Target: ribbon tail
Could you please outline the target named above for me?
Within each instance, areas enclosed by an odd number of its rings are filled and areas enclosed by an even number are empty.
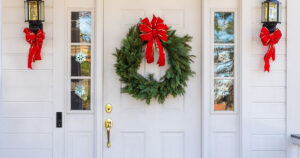
[[[154,52],[153,48],[154,40],[153,39],[149,41],[148,41],[146,49],[146,53],[145,58],[147,59],[147,63],[152,63],[154,60]]]
[[[272,45],[270,45],[266,54],[265,55],[264,60],[265,64],[264,67],[264,71],[266,71],[270,72],[270,58],[273,56],[272,51],[273,50],[272,47],[273,49]]]
[[[35,60],[41,60],[41,51],[42,47],[40,46],[38,46],[36,51]]]
[[[264,71],[266,71],[270,72],[270,63],[269,59],[265,57],[264,60],[265,64],[264,67]]]
[[[32,69],[32,63],[34,60],[34,54],[35,50],[33,44],[32,44],[29,51],[28,60],[28,68]]]
[[[274,44],[271,44],[271,51],[270,49],[271,53],[271,56],[273,61],[275,61],[275,48]]]
[[[164,66],[165,64],[165,56],[163,47],[158,37],[155,38],[155,39],[158,49],[159,54],[159,58],[157,64],[160,66]]]

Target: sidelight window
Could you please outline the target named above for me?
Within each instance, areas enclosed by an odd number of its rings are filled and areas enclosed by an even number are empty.
[[[81,110],[90,111],[92,110],[92,90],[93,84],[92,79],[93,75],[92,71],[93,69],[92,64],[93,66],[93,49],[92,44],[93,46],[92,33],[93,29],[92,28],[92,11],[71,11],[69,15],[70,19],[69,28],[70,38],[68,43],[69,65],[69,92],[70,98],[69,96],[70,110],[75,111]]]
[[[213,46],[212,50],[213,62],[213,81],[214,111],[235,111],[235,96],[236,90],[235,92],[236,86],[236,55],[237,51],[236,28],[235,22],[236,16],[235,12],[227,11],[214,11],[213,14]]]

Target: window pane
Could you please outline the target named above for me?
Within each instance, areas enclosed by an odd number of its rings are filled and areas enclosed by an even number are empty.
[[[89,79],[72,79],[71,82],[71,110],[90,110],[91,108],[91,95],[90,97],[91,91],[91,83]]]
[[[71,28],[71,42],[74,43],[91,43],[91,12],[72,12],[71,19],[72,17]]]
[[[38,6],[36,1],[29,1],[29,20],[38,20]]]
[[[233,111],[234,109],[234,80],[215,80],[214,83],[214,110],[217,111]]]
[[[230,12],[215,12],[214,15],[214,42],[217,43],[234,43],[234,13]]]
[[[214,51],[214,76],[217,77],[233,77],[234,73],[234,46],[215,46]]]
[[[91,47],[89,46],[82,45],[80,46],[71,46],[71,75],[74,76],[90,76],[91,74]]]
[[[277,7],[278,7],[276,2],[270,2],[269,5],[269,22],[276,22],[277,20],[277,15],[278,15],[277,11]]]

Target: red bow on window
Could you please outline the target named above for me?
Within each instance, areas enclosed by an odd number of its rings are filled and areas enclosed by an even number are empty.
[[[270,59],[271,57],[274,62],[275,60],[275,47],[274,45],[278,43],[282,36],[282,34],[280,30],[278,29],[276,29],[276,31],[272,33],[270,33],[268,29],[265,27],[263,27],[261,31],[260,36],[262,43],[265,47],[266,46],[270,45],[269,46],[268,50],[264,57],[265,64],[264,69],[264,71],[270,71]]]
[[[37,33],[36,34],[32,32],[29,28],[25,28],[24,31],[26,37],[26,41],[31,45],[30,48],[28,58],[28,68],[32,69],[32,65],[31,67],[32,62],[35,62],[35,60],[41,60],[41,51],[43,43],[43,41],[45,37],[43,30],[39,29]]]
[[[154,60],[154,48],[153,50],[154,43],[154,41],[157,47],[158,47],[159,57],[157,64],[159,64],[159,66],[164,66],[165,64],[165,56],[164,52],[163,47],[160,40],[166,42],[168,38],[167,32],[168,28],[168,26],[163,23],[165,21],[160,18],[161,17],[156,17],[154,14],[151,22],[152,23],[150,23],[148,18],[143,19],[141,23],[139,24],[139,28],[142,33],[141,35],[140,33],[140,39],[141,37],[142,41],[149,41],[147,42],[146,53],[145,58],[147,59],[147,63],[152,63]]]

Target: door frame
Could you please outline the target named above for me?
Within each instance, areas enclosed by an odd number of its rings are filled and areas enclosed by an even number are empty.
[[[95,152],[96,158],[103,158],[103,135],[104,131],[103,124],[103,109],[105,102],[104,104],[103,99],[105,90],[103,88],[104,75],[103,77],[104,69],[104,18],[104,0],[95,0],[96,5],[95,12],[95,34],[96,32],[95,41],[95,63],[94,68],[95,66],[95,82],[94,82],[96,87],[94,96],[96,97],[95,100],[95,124],[95,135],[96,139],[95,146]]]
[[[64,158],[65,154],[65,131],[66,123],[65,114],[67,113],[65,96],[66,92],[66,82],[64,77],[67,64],[65,64],[65,52],[67,51],[66,44],[67,30],[65,21],[67,18],[68,8],[66,8],[66,0],[53,0],[53,60],[53,82],[53,116],[53,158]],[[104,65],[103,63],[104,57],[104,6],[105,0],[95,0],[94,19],[95,19],[94,26],[95,37],[94,40],[94,74],[94,83],[95,87],[94,94],[95,99],[94,102],[94,127],[94,136],[96,140],[93,145],[95,149],[94,154],[97,158],[103,158],[103,133],[105,132],[103,126],[103,107],[105,104],[103,101],[105,91],[103,88],[103,79]],[[201,112],[202,118],[200,126],[201,130],[201,157],[205,157],[205,153],[209,152],[208,148],[203,147],[207,144],[204,138],[208,135],[208,131],[203,129],[208,122],[205,116],[203,96],[203,69],[200,74],[201,78],[202,96],[201,103]],[[200,15],[201,27],[199,30],[201,35],[201,54],[202,59],[204,51],[203,46],[203,25],[204,0],[201,0],[201,7],[200,5],[202,15]],[[56,128],[56,112],[63,112],[63,128]],[[64,38],[60,37],[64,34]],[[203,68],[203,60],[201,65]]]

